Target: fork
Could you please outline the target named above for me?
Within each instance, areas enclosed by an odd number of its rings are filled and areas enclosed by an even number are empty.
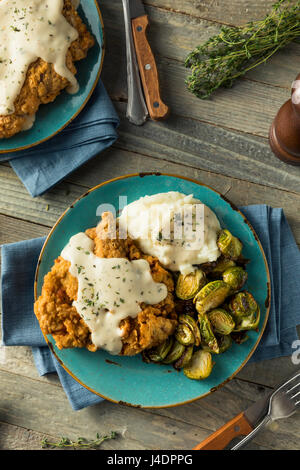
[[[231,448],[231,450],[236,450],[242,447],[248,442],[265,426],[270,422],[279,419],[289,417],[295,413],[300,404],[300,372],[299,372],[284,383],[271,394],[269,401],[269,407],[266,415],[256,428],[244,438]]]

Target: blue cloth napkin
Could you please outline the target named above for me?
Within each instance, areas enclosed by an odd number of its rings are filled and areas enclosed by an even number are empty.
[[[54,357],[45,342],[37,320],[33,312],[33,304],[34,300],[33,285],[36,263],[45,238],[40,238],[2,246],[2,345],[11,346],[23,345],[31,346],[36,366],[40,376],[56,371],[74,411],[101,402],[102,398],[86,389],[74,380],[60,365]],[[240,208],[255,229],[264,248],[271,274],[271,280],[273,296],[271,303],[270,316],[265,332],[259,345],[251,360],[256,361],[283,356],[290,356],[293,352],[292,345],[298,338],[296,327],[300,322],[300,253],[282,209],[273,209],[265,205],[258,205]],[[18,292],[18,303],[15,298],[15,292]],[[18,276],[14,275],[17,268]]]
[[[75,170],[113,144],[117,138],[116,130],[119,124],[119,119],[108,95],[100,80],[87,105],[75,120],[60,133],[51,139],[39,145],[23,151],[0,155],[0,161],[8,161],[31,195],[35,197],[44,193],[54,186]]]

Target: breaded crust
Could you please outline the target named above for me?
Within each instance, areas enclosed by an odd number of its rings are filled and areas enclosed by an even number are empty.
[[[0,138],[9,138],[21,131],[26,123],[28,116],[34,115],[41,104],[46,104],[55,100],[56,97],[69,85],[69,81],[55,72],[53,64],[47,63],[40,58],[29,66],[24,84],[19,95],[14,103],[15,107],[15,113],[7,115],[0,115]],[[94,45],[95,41],[73,6],[71,0],[64,0],[63,14],[69,23],[77,30],[79,35],[77,40],[73,41],[68,51],[66,59],[66,64],[72,73],[76,74],[75,62],[86,57],[89,49]]]
[[[125,257],[130,260],[145,259],[149,262],[151,273],[154,281],[163,283],[167,286],[168,294],[166,298],[158,304],[154,305],[141,304],[141,311],[136,318],[129,317],[122,321],[120,326],[123,330],[122,340],[123,344],[121,355],[135,355],[146,349],[152,348],[166,340],[175,330],[177,323],[177,316],[173,298],[174,284],[171,274],[162,267],[157,258],[143,254],[129,237],[125,239],[120,239],[117,231],[117,239],[105,238],[105,234],[108,230],[108,213],[102,215],[102,223],[96,228],[89,229],[85,232],[94,242],[94,254],[99,257],[108,258]],[[92,343],[90,330],[72,305],[73,300],[77,298],[78,285],[77,280],[69,272],[70,263],[59,256],[52,269],[45,277],[41,295],[34,305],[34,311],[44,334],[52,334],[59,349],[77,347],[85,347],[91,351],[95,351],[97,347]]]

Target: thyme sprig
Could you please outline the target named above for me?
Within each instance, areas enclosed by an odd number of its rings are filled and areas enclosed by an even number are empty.
[[[264,63],[280,49],[300,36],[300,0],[280,0],[272,6],[272,11],[262,20],[248,23],[244,26],[238,27],[222,27],[219,34],[212,37],[202,45],[193,50],[187,57],[184,65],[193,71],[186,81],[189,90],[198,97],[204,99],[209,98],[214,91],[221,87],[231,87],[236,79],[244,75],[250,70]]]
[[[97,432],[95,440],[89,440],[83,437],[78,437],[76,441],[71,440],[67,437],[61,437],[58,442],[51,442],[45,437],[41,442],[42,448],[68,448],[79,449],[77,448],[86,449],[98,449],[105,440],[116,439],[117,433],[113,431],[108,435],[101,436]]]

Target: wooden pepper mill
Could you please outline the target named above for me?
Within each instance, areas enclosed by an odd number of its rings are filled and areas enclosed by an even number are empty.
[[[300,165],[300,73],[295,80],[298,81],[298,87],[294,81],[294,88],[292,88],[292,98],[285,103],[280,109],[272,124],[270,131],[269,138],[270,145],[272,150],[277,157],[288,164],[296,165]]]

